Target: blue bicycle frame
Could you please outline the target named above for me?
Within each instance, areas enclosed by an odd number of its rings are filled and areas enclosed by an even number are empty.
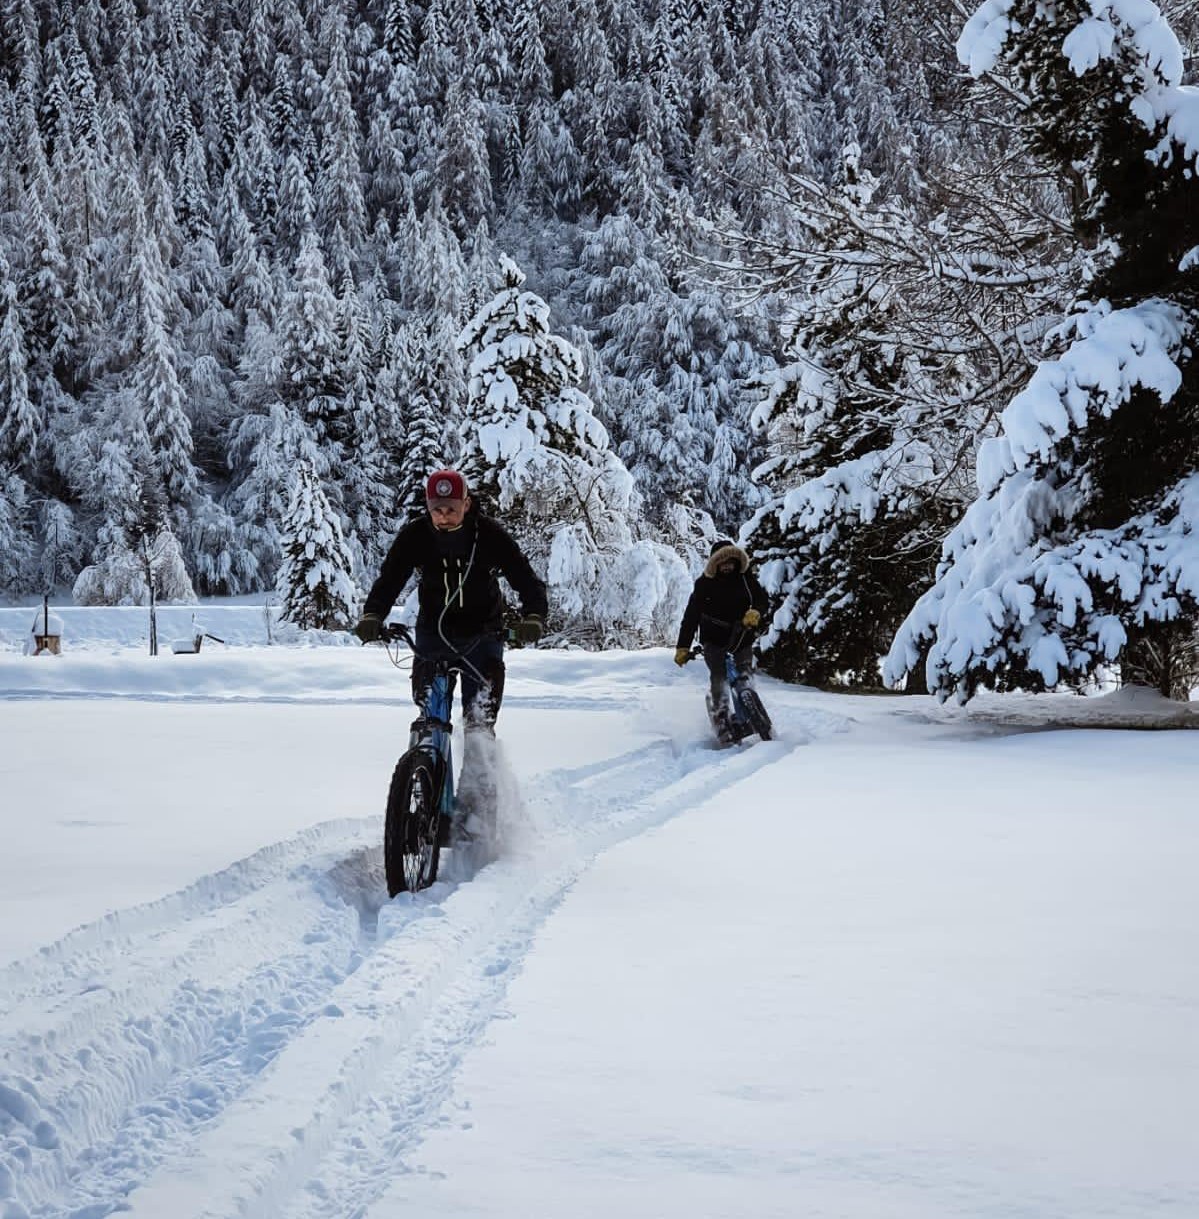
[[[446,673],[438,673],[433,678],[427,706],[423,708],[423,715],[413,725],[410,735],[409,747],[425,746],[430,748],[441,756],[444,766],[439,812],[442,816],[451,817],[455,808],[452,747],[451,710],[452,690],[449,677]]]

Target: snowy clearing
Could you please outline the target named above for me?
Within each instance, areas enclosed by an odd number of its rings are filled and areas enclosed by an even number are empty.
[[[781,739],[722,751],[709,748],[697,667],[675,671],[667,653],[512,653],[500,734],[513,785],[505,856],[479,874],[386,902],[380,849],[382,796],[411,715],[407,681],[379,649],[231,647],[150,659],[113,624],[57,659],[0,652],[4,859],[0,927],[0,1192],[2,1215],[94,1219],[117,1210],[148,1217],[475,1215],[794,1216],[1190,1216],[1198,1211],[1199,909],[1193,779],[1198,737],[1188,732],[1012,731],[919,698],[832,697],[761,681]]]

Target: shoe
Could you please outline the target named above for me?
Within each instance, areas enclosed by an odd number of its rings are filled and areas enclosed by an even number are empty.
[[[717,708],[710,694],[706,696],[706,704],[710,721],[718,740],[723,744],[730,744],[735,743],[735,739],[730,721],[727,705]]]

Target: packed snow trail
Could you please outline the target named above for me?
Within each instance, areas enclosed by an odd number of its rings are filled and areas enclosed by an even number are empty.
[[[351,1213],[377,1195],[383,1175],[436,1117],[464,1052],[480,1036],[533,938],[581,872],[599,852],[661,823],[699,801],[716,784],[729,784],[783,757],[789,747],[779,742],[723,753],[658,739],[618,756],[541,774],[526,799],[526,831],[502,858],[466,884],[441,882],[428,892],[384,904],[379,816],[328,821],[159,900],[106,917],[2,971],[0,1118],[7,1140],[0,1186],[32,1216],[100,1216],[118,1208],[149,1216]],[[322,1156],[335,1166],[305,1188]]]

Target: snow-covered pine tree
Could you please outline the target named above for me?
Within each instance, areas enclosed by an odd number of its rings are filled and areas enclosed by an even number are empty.
[[[0,467],[0,592],[16,593],[29,586],[33,570],[35,551],[31,506],[26,482],[17,472]]]
[[[176,370],[177,356],[167,328],[165,272],[154,236],[144,226],[144,219],[138,208],[133,237],[134,247],[130,273],[130,290],[136,294],[137,305],[133,394],[145,418],[146,429],[162,484],[172,507],[185,507],[193,500],[198,486],[198,475],[192,460],[193,444],[190,424]]]
[[[77,299],[72,290],[72,271],[62,250],[58,232],[32,186],[26,194],[22,230],[27,236],[28,262],[20,294],[29,328],[35,337],[35,347],[29,353],[35,379],[39,380],[52,373],[60,374],[65,384],[70,384],[74,375],[73,362],[79,327],[76,315]]]
[[[619,453],[641,487],[654,486],[655,493],[648,509],[656,525],[666,526],[665,516],[682,508],[703,522],[700,534],[732,530],[759,502],[745,460],[750,444],[739,382],[757,365],[751,348],[717,292],[705,285],[676,286],[663,265],[665,249],[628,215],[608,216],[584,240],[579,267],[586,277],[583,319],[608,372],[628,383],[613,388],[610,420]],[[713,467],[724,460],[727,479],[711,480]]]
[[[116,439],[104,440],[94,477],[105,507],[93,554],[96,560],[80,572],[73,587],[73,599],[80,605],[145,605],[152,599],[190,603],[196,599],[178,542],[170,526],[167,501],[144,439],[139,446],[141,461],[137,465],[125,455],[129,446]]]
[[[10,275],[7,262],[0,252],[0,469],[21,467],[30,473],[33,469],[44,424],[42,414],[30,399],[24,336],[17,304],[17,288]]]
[[[316,214],[327,242],[331,240],[336,229],[340,228],[340,240],[353,255],[361,248],[366,232],[366,214],[362,188],[359,155],[360,133],[353,102],[351,69],[347,61],[345,18],[341,9],[334,9],[331,52],[315,116],[321,135],[321,166],[314,193]]]
[[[471,356],[462,466],[472,488],[489,507],[493,504],[537,567],[546,572],[557,624],[578,637],[601,643],[619,632],[626,638],[653,639],[663,602],[676,611],[680,560],[664,547],[639,543],[633,527],[642,513],[630,474],[613,451],[588,397],[574,387],[583,374],[578,349],[549,330],[549,309],[538,295],[521,289],[526,276],[508,257],[500,256],[505,286],[463,329],[458,345]]]
[[[1193,163],[1199,142],[1199,93],[1180,86],[1183,57],[1173,33],[1152,2],[1132,8],[1071,0],[1050,9],[1029,0],[987,0],[967,24],[958,44],[959,58],[977,75],[992,71],[1023,99],[1034,142],[1073,183],[1077,229],[1114,245],[1113,261],[1056,336],[1056,349],[1003,413],[1001,434],[985,443],[978,457],[978,497],[946,542],[935,586],[923,596],[898,632],[886,670],[898,682],[928,648],[926,673],[937,695],[965,700],[981,687],[1042,689],[1119,664],[1125,677],[1149,682],[1168,695],[1185,698],[1194,679],[1195,628],[1199,607],[1199,362],[1194,353],[1199,275],[1199,184]]]
[[[40,507],[41,535],[44,541],[39,567],[40,587],[52,592],[73,581],[79,569],[85,543],[78,532],[75,514],[68,505],[57,499],[47,498]]]
[[[280,600],[280,617],[302,629],[345,630],[353,619],[358,599],[351,570],[352,560],[344,540],[340,520],[331,507],[311,462],[302,458],[295,463],[290,501],[282,525],[282,557],[276,587]]]
[[[429,473],[446,465],[446,412],[438,398],[440,386],[432,333],[425,319],[417,314],[402,326],[395,337],[395,353],[388,372],[389,384],[403,406],[403,434],[392,465],[400,525],[425,512],[425,485]]]
[[[276,389],[280,400],[291,406],[312,433],[327,462],[318,471],[323,477],[336,457],[335,447],[345,438],[345,422],[342,416],[344,395],[336,329],[337,305],[317,236],[310,228],[304,233],[295,265],[293,282],[280,307],[278,327],[279,365]]]
[[[464,238],[482,221],[488,220],[494,211],[486,141],[487,111],[477,96],[471,79],[451,84],[434,172],[434,181],[450,225]]]
[[[971,448],[962,444],[971,415],[969,369],[955,343],[949,353],[937,353],[927,331],[911,329],[912,293],[876,254],[878,249],[906,250],[914,263],[920,259],[921,235],[915,220],[900,202],[875,203],[876,179],[860,166],[857,145],[847,147],[844,186],[827,193],[813,182],[810,191],[830,207],[822,218],[810,209],[805,216],[818,251],[804,256],[800,295],[792,298],[790,362],[780,369],[754,416],[755,426],[767,437],[770,455],[754,474],[771,496],[744,528],[742,538],[772,599],[773,616],[763,640],[764,666],[777,676],[819,686],[879,684],[879,666],[897,627],[931,578],[940,543],[959,510]]]

